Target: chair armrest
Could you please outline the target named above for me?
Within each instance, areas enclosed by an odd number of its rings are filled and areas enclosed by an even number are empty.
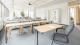
[[[57,27],[56,32],[60,29],[64,30],[63,26],[62,28],[58,28]]]
[[[57,28],[56,31],[56,32],[60,29],[65,30],[65,28],[69,25],[66,25],[61,28]]]

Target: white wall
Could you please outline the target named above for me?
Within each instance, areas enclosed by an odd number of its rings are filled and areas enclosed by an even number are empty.
[[[42,17],[40,18],[45,19],[47,15],[46,16],[47,9],[43,8],[41,9],[36,9],[36,17]]]
[[[56,4],[49,7],[39,8],[36,9],[36,16],[41,16],[39,17],[46,18],[44,17],[48,18],[49,20],[50,16],[50,13],[49,15],[50,11],[50,10],[55,9],[60,9],[61,22],[63,24],[69,24],[69,15],[67,3],[59,3],[61,4]],[[48,16],[49,17],[47,17],[47,16]]]

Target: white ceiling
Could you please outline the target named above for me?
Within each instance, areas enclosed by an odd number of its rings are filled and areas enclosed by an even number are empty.
[[[14,5],[19,6],[17,7],[22,7],[27,6],[29,2],[35,7],[38,7],[47,5],[51,5],[61,3],[73,1],[75,0],[14,0]]]
[[[29,2],[33,5],[31,6],[38,7],[45,6],[49,6],[55,4],[67,2],[72,1],[73,0],[1,0],[5,5],[11,8],[14,6],[16,8],[26,8],[27,7]],[[80,1],[80,0],[77,0],[79,1]]]
[[[14,5],[19,6],[23,6],[21,7],[26,6],[27,6],[29,2],[34,6],[39,6],[52,1],[54,0],[14,0]]]
[[[61,3],[69,2],[73,1],[80,2],[80,0],[49,0],[42,2],[42,0],[39,4],[38,2],[36,3],[32,3],[37,7],[44,7],[53,5]]]
[[[62,3],[66,2],[75,1],[79,1],[77,0],[30,0],[30,1],[34,6],[39,7],[45,5],[43,6],[47,5],[50,5]]]

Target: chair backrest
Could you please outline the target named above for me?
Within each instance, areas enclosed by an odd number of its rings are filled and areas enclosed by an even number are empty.
[[[74,29],[74,25],[75,24],[71,25],[71,28],[67,35],[68,37],[70,34]]]
[[[66,29],[65,28],[66,31],[66,35],[69,36],[70,34],[74,29],[74,23],[70,23],[72,24],[68,25]]]

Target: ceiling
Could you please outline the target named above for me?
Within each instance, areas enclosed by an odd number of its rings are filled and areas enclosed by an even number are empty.
[[[30,0],[30,2],[34,5],[32,6],[39,7],[49,5],[53,5],[61,3],[74,1],[80,1],[78,0]]]
[[[11,7],[20,8],[26,8],[27,7],[29,2],[33,5],[32,6],[36,7],[49,6],[55,4],[67,2],[74,1],[72,0],[0,0],[9,8],[13,8]],[[75,0],[78,1],[80,0]]]
[[[43,6],[48,5],[49,5],[61,3],[73,1],[75,0],[14,0],[14,5],[20,6],[24,7],[22,6],[27,6],[29,2],[35,7],[39,7],[45,5]],[[76,0],[76,1],[77,1],[78,0]]]
[[[49,2],[54,1],[52,0],[14,0],[14,5],[23,7],[24,6],[28,6],[29,2],[30,3],[34,6],[36,6],[34,7],[40,6]]]

